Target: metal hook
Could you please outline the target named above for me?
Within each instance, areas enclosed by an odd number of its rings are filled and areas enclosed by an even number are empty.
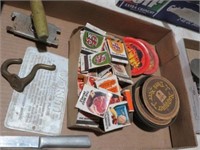
[[[1,69],[1,73],[4,78],[9,82],[12,88],[19,92],[23,92],[24,89],[26,85],[27,85],[32,81],[36,74],[39,69],[44,69],[52,71],[56,69],[56,66],[54,65],[38,64],[37,64],[33,67],[31,71],[26,77],[22,78],[21,79],[18,75],[9,73],[8,71],[8,67],[13,64],[20,64],[22,63],[22,59],[9,59],[7,60],[2,64]]]

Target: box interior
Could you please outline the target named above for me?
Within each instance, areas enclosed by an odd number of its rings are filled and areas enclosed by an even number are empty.
[[[59,44],[58,48],[48,47],[14,35],[7,33],[6,26],[12,26],[11,18],[10,16],[13,11],[20,12],[28,15],[31,14],[30,9],[29,2],[12,2],[6,1],[1,11],[1,47],[1,63],[7,59],[12,58],[22,58],[27,47],[32,46],[36,46],[40,49],[46,50],[69,58],[70,62],[69,71],[69,88],[67,105],[65,117],[63,125],[62,135],[81,135],[88,134],[92,143],[92,149],[131,149],[162,149],[186,147],[193,147],[197,145],[191,118],[191,114],[188,97],[183,79],[183,77],[180,62],[179,54],[173,34],[170,30],[127,16],[121,14],[83,1],[74,1],[44,2],[48,22],[52,23],[61,28],[61,35],[59,35]],[[169,79],[176,87],[180,97],[181,108],[176,121],[170,128],[166,128],[155,132],[147,132],[140,129],[134,124],[121,130],[101,135],[97,135],[93,132],[78,130],[72,130],[67,128],[67,125],[73,124],[76,112],[74,108],[77,98],[77,86],[76,82],[77,76],[77,72],[74,68],[78,66],[78,59],[80,47],[75,40],[77,36],[72,36],[72,32],[78,27],[87,23],[88,22],[106,31],[122,36],[130,36],[143,39],[155,45],[160,59],[160,67],[161,75]],[[12,89],[6,80],[1,75],[1,88],[0,92],[1,98],[0,107],[2,113],[0,113],[0,131],[1,135],[37,135],[37,134],[22,132],[5,128],[3,124],[7,110],[12,94]],[[74,43],[70,43],[71,51],[67,48],[71,36]],[[14,67],[12,71],[18,72],[19,67]]]
[[[184,39],[184,42],[188,58],[189,62],[193,59],[195,58],[199,58],[200,54],[200,42],[198,41],[193,40],[189,39]]]
[[[200,109],[199,98],[200,98],[198,92],[197,86],[193,77],[192,74],[190,66],[192,60],[195,59],[199,59],[200,55],[200,42],[192,39],[184,39],[184,47],[186,55],[186,60],[189,65],[186,70],[185,76],[187,77],[186,81],[190,83],[189,90],[190,88],[189,93],[191,98],[190,101],[192,106],[193,116],[194,123],[193,123],[197,134],[200,134],[200,116],[199,107]]]

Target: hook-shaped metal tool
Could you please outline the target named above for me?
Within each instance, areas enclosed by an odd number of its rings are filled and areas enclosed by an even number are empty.
[[[1,73],[4,78],[9,82],[13,89],[14,89],[19,92],[23,92],[24,89],[26,85],[27,85],[32,81],[38,70],[39,69],[44,69],[52,71],[56,69],[56,66],[54,65],[38,64],[35,65],[31,71],[26,77],[22,78],[21,79],[18,75],[9,73],[8,71],[8,67],[13,64],[20,64],[22,63],[22,59],[9,59],[7,60],[2,64],[1,69]]]

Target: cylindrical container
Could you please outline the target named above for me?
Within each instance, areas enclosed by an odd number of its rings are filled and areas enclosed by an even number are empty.
[[[146,107],[151,114],[156,117],[160,119],[167,120],[174,118],[177,114],[179,110],[180,105],[178,93],[173,85],[170,81],[163,77],[156,76],[152,76],[145,81],[143,86],[142,89],[142,95],[143,101]]]
[[[150,62],[150,57],[148,49],[147,49],[143,43],[136,39],[131,37],[125,37],[124,40],[125,45],[129,61],[131,68],[131,72],[132,76],[137,76],[142,74],[146,71],[149,66]]]
[[[148,81],[152,78],[156,78],[153,76],[147,76],[142,78],[138,81],[137,81],[133,87],[133,101],[135,110],[134,119],[135,119],[134,121],[136,124],[137,125],[144,130],[149,131],[156,131],[162,128],[168,127],[169,125],[173,123],[176,118],[177,113],[174,117],[167,119],[160,119],[160,118],[153,115],[145,105],[144,101],[143,96],[142,96],[145,91],[146,93],[146,89],[144,89],[144,84],[145,86],[146,81]],[[159,78],[158,76],[157,78]]]
[[[146,71],[145,70],[144,74],[152,74],[156,72],[159,66],[159,60],[158,56],[154,47],[152,46],[147,42],[143,40],[139,39],[139,41],[143,43],[145,45],[149,52],[150,60],[150,64]]]
[[[145,107],[142,100],[141,101],[140,94],[140,88],[137,88],[135,91],[135,99],[138,111],[138,113],[143,119],[146,124],[148,124],[148,126],[151,126],[155,128],[163,128],[167,126],[168,126],[171,121],[171,119],[169,120],[164,120],[154,117]]]

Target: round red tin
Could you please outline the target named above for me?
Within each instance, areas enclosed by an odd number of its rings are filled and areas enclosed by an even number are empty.
[[[152,74],[156,72],[158,68],[159,64],[159,59],[157,54],[153,46],[152,46],[147,42],[143,40],[139,39],[139,41],[143,43],[149,51],[150,59],[150,64],[146,71],[145,70],[144,74]]]
[[[131,67],[131,72],[132,76],[136,76],[144,73],[148,68],[150,64],[150,60],[149,51],[143,43],[136,39],[131,37],[124,37],[124,42],[125,44],[128,57]]]

